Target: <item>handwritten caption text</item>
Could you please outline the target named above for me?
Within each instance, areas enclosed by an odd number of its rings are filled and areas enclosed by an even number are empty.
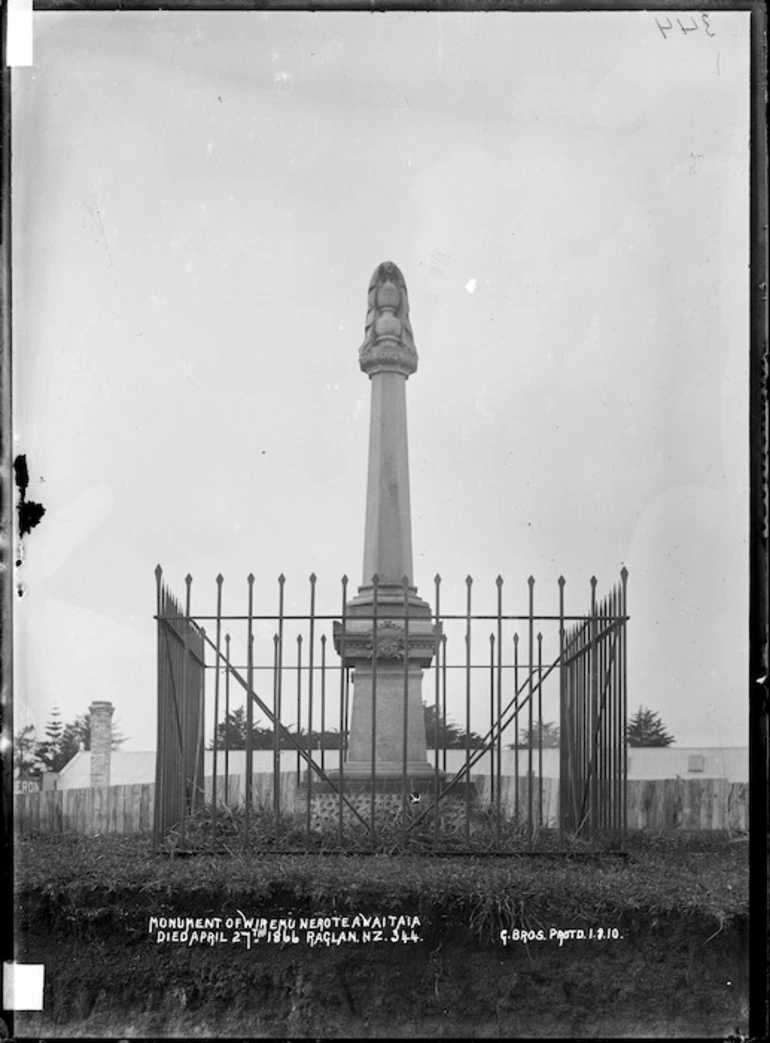
[[[148,931],[158,944],[181,944],[189,947],[201,945],[239,945],[249,949],[258,945],[304,945],[311,947],[350,944],[413,944],[422,941],[419,931],[421,924],[419,916],[375,914],[295,916],[291,915],[271,918],[251,917],[238,910],[235,915],[208,917],[150,917]]]

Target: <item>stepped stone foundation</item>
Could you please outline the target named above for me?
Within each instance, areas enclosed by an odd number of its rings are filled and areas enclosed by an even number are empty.
[[[403,821],[404,808],[401,781],[376,779],[374,788],[375,818],[376,828],[383,830],[399,826]],[[333,830],[339,827],[339,797],[328,784],[314,779],[310,801],[312,830]],[[433,826],[437,809],[442,833],[463,830],[465,821],[465,787],[460,785],[458,793],[452,793],[440,800],[438,807],[427,815],[421,826],[428,829]],[[406,821],[415,819],[431,804],[433,795],[433,785],[421,778],[414,780],[416,787],[408,792],[406,806]],[[345,785],[343,789],[344,798],[352,805],[368,825],[370,820],[372,789],[371,784]],[[295,814],[306,816],[308,791],[307,782],[303,782],[296,792],[294,806]],[[343,822],[344,826],[364,827],[347,805],[343,803]],[[470,794],[471,829],[480,808],[473,783]]]

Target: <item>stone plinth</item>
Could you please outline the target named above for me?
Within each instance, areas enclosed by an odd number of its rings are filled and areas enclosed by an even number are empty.
[[[424,713],[421,695],[423,671],[432,661],[440,634],[429,616],[379,618],[380,592],[378,587],[376,627],[372,618],[349,617],[344,626],[335,623],[334,635],[335,648],[352,671],[353,693],[348,747],[344,770],[345,781],[402,780],[404,775],[404,726],[406,714],[406,773],[410,790],[416,789],[420,780],[434,777],[434,767],[427,759]],[[373,604],[367,605],[365,595],[360,595],[355,608],[361,614],[373,615]]]
[[[349,743],[345,765],[345,775],[350,779],[370,776],[372,766],[372,739],[375,739],[375,777],[401,778],[404,770],[404,725],[406,722],[406,774],[420,776],[432,771],[427,759],[424,718],[421,696],[422,669],[418,665],[410,663],[406,675],[402,664],[378,663],[375,681],[371,663],[357,665],[353,673],[354,690]],[[372,720],[373,708],[376,720]]]

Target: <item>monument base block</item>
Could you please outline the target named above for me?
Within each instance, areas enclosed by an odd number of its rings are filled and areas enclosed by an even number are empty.
[[[371,663],[358,663],[352,674],[353,694],[348,755],[344,772],[370,778],[373,767],[375,776],[398,777],[402,776],[405,759],[407,774],[417,776],[431,773],[432,769],[427,757],[424,708],[421,697],[422,668],[410,661],[406,670],[402,662],[379,662],[375,678]]]

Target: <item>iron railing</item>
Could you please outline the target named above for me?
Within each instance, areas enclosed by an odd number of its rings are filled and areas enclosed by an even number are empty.
[[[346,755],[351,732],[351,688],[362,647],[353,650],[347,576],[342,579],[338,611],[318,611],[316,575],[310,575],[308,612],[286,611],[286,577],[278,577],[276,611],[255,613],[255,576],[246,577],[246,613],[223,612],[223,576],[217,576],[211,612],[191,611],[192,578],[187,576],[185,608],[169,594],[158,566],[158,740],[155,842],[173,827],[185,842],[185,815],[202,806],[205,755],[212,784],[207,799],[211,844],[217,846],[221,819],[240,806],[245,834],[269,830],[274,851],[301,820],[305,842],[317,850],[319,830],[329,840],[329,827],[321,812],[333,804],[337,846],[349,842],[351,823],[373,848],[383,841],[383,802],[396,815],[401,842],[429,836],[436,851],[446,842],[472,849],[480,815],[486,825],[485,850],[536,849],[544,836],[622,839],[626,825],[626,569],[605,599],[596,600],[596,579],[591,579],[590,610],[578,615],[565,612],[565,579],[559,578],[557,608],[550,614],[535,612],[535,578],[527,580],[527,609],[522,615],[504,612],[505,582],[498,576],[490,612],[474,612],[473,578],[466,578],[464,611],[453,615],[442,612],[442,579],[435,576],[428,644],[420,668],[431,771],[416,780],[407,763],[411,683],[415,683],[413,643],[420,623],[411,613],[409,581],[404,579],[402,604],[380,604],[378,576],[372,578],[371,612],[355,611],[355,623],[367,631],[371,666],[370,772],[368,779],[348,777]],[[403,660],[403,698],[388,704],[401,730],[401,776],[385,785],[378,772],[378,709],[384,673]],[[559,755],[546,774],[550,736],[544,726],[552,716],[559,725]],[[233,689],[243,691],[244,703],[235,709],[246,726],[237,743],[233,734]],[[214,697],[206,711],[204,674]],[[255,712],[268,726],[255,733]],[[449,654],[458,643],[465,649],[459,657]],[[244,779],[242,792],[234,792],[238,776]],[[552,812],[558,786],[558,813]]]

